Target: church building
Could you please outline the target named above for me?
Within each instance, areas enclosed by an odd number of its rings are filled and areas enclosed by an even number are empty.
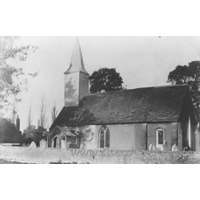
[[[199,149],[199,134],[197,134],[196,129],[198,122],[194,110],[189,89],[187,85],[166,86],[158,87],[151,87],[93,94],[89,94],[89,75],[85,67],[79,42],[77,39],[74,49],[70,65],[65,74],[65,93],[64,106],[57,118],[50,128],[50,132],[48,136],[48,147],[66,149],[72,148],[81,149],[100,149],[123,150],[149,150],[153,148],[159,150],[164,150],[171,151],[174,145],[180,150],[186,147],[192,150]]]

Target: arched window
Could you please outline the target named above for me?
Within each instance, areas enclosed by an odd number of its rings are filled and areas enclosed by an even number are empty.
[[[108,126],[104,126],[100,129],[99,134],[99,144],[100,148],[109,148],[110,146],[110,132],[108,128],[106,127]]]

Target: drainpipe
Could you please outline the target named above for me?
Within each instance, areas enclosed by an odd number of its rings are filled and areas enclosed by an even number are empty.
[[[146,125],[146,150],[148,150],[148,122]]]
[[[176,138],[177,144],[176,144],[179,148],[179,132],[178,121],[177,123],[177,140]]]
[[[48,137],[49,133],[47,136],[47,140],[46,145],[47,143],[46,147],[49,148],[49,141]]]
[[[190,117],[189,115],[188,122],[188,144],[191,149],[191,122]]]

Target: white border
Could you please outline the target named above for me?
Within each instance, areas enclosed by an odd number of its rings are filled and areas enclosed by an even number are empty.
[[[39,36],[58,36],[63,35],[68,36],[72,35],[89,36],[137,36],[150,36],[154,35],[159,36],[170,35],[177,36],[193,36],[200,35],[199,20],[199,6],[197,1],[165,1],[107,1],[90,1],[86,0],[82,1],[40,1],[42,0],[28,1],[23,0],[13,1],[8,0],[1,3],[0,21],[1,31],[1,35]],[[183,166],[127,165],[98,165],[94,166],[84,165],[75,166],[69,165],[0,165],[1,177],[0,186],[2,199],[60,199],[69,199],[67,198],[92,200],[97,199],[164,199],[196,199],[199,190],[198,182],[199,166]],[[158,176],[162,173],[162,177]]]

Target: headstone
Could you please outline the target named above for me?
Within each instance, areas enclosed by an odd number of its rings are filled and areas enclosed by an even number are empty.
[[[37,148],[37,147],[34,141],[32,141],[29,147],[32,148]]]
[[[47,142],[43,139],[43,140],[40,141],[40,147],[41,149],[45,149],[46,147]]]
[[[164,141],[164,144],[162,146],[162,151],[168,151],[168,146],[167,141]]]
[[[175,151],[179,151],[178,147],[175,143],[172,147],[172,151],[174,152]]]
[[[150,144],[149,147],[149,151],[156,151],[156,148],[154,144]]]
[[[186,145],[183,150],[185,151],[189,151],[189,149]]]

